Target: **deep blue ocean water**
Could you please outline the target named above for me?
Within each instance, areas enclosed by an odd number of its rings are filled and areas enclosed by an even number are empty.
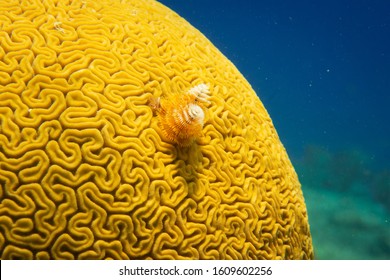
[[[371,0],[287,1],[278,0],[268,1],[258,0],[228,1],[190,0],[184,1],[160,0],[166,5],[183,17],[199,30],[229,59],[233,62],[255,90],[271,116],[280,137],[298,173],[305,194],[317,259],[390,259],[390,76],[390,1]]]

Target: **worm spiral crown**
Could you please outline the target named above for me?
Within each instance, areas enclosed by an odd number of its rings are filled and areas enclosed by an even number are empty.
[[[162,131],[166,139],[171,142],[183,147],[191,145],[195,139],[201,136],[205,117],[204,109],[204,105],[209,104],[208,98],[210,93],[209,88],[206,84],[201,84],[192,88],[185,94],[180,93],[172,94],[169,98],[157,99],[151,104],[152,109],[156,110],[162,130]]]

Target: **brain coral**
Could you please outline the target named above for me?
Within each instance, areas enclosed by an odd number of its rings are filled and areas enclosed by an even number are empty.
[[[0,255],[2,259],[303,259],[314,257],[305,203],[296,174],[279,139],[268,114],[248,83],[239,72],[205,37],[176,14],[153,0],[46,1],[0,0]],[[188,147],[181,147],[164,139],[158,121],[148,103],[149,99],[185,92],[202,83],[209,85],[210,93],[201,136]]]

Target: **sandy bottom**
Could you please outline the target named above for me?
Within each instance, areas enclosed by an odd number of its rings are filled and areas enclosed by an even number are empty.
[[[374,259],[390,259],[390,220],[389,213],[383,206],[365,197],[321,189],[302,186],[308,210],[311,229],[315,251],[315,259],[348,259],[352,260],[361,259],[367,260]]]

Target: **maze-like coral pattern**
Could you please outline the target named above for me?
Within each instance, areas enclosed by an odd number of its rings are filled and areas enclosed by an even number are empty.
[[[277,259],[313,258],[313,253],[305,204],[297,177],[267,113],[257,96],[235,67],[201,34],[180,17],[162,5],[151,0],[74,1],[0,0],[0,258],[5,259]],[[201,83],[209,84],[211,95],[202,136],[189,148],[180,148],[166,141],[148,103],[149,99],[185,91]]]

